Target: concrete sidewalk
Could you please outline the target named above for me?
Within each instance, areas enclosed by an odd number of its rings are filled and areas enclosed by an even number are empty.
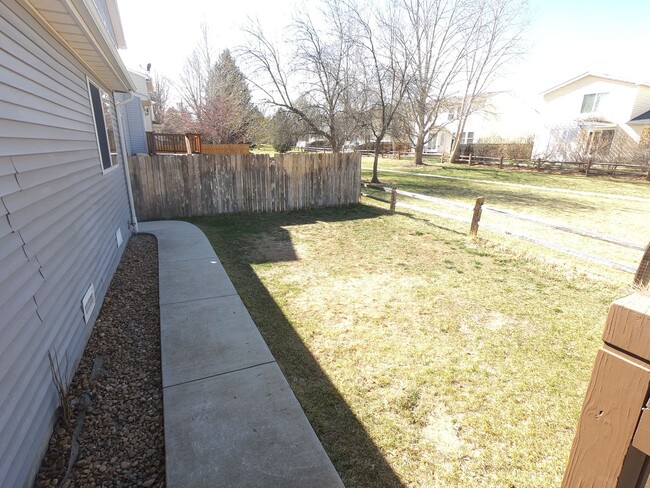
[[[342,487],[342,482],[321,445],[298,402],[204,234],[194,225],[179,220],[140,223],[140,232],[153,234],[158,238],[161,340],[167,487],[171,488],[231,486],[260,487]]]

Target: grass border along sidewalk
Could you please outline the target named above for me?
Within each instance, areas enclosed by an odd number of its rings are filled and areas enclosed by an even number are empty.
[[[349,207],[285,213],[236,215],[192,220],[206,233],[343,480],[346,486],[457,486],[534,487],[559,485],[608,306],[628,291],[615,282],[597,282],[539,260],[523,258],[490,241],[469,241],[463,229],[441,218],[428,220],[405,214],[389,215],[381,205],[366,204]]]

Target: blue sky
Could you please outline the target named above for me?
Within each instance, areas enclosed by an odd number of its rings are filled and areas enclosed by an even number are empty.
[[[508,88],[533,101],[540,92],[586,71],[591,71],[643,81],[650,81],[650,0],[530,0],[530,26],[526,33],[527,53],[521,61],[511,67],[498,84],[498,88]],[[246,22],[247,16],[257,16],[269,28],[285,24],[293,8],[308,8],[309,2],[254,0],[238,0],[234,2],[202,0],[118,0],[128,48],[123,56],[128,66],[136,67],[151,62],[154,69],[173,79],[180,70],[186,58],[198,41],[200,24],[203,20],[209,25],[211,42],[216,52],[226,47],[234,47],[242,41],[238,26]]]

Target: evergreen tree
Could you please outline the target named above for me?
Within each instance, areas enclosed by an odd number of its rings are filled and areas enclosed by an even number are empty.
[[[209,74],[206,92],[206,99],[198,117],[200,130],[205,137],[215,143],[229,144],[244,143],[250,142],[252,129],[258,112],[251,99],[251,93],[246,80],[243,74],[236,64],[229,50],[225,49],[221,54]]]

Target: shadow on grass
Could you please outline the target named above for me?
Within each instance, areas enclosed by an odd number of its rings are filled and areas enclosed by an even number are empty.
[[[255,263],[289,261],[298,259],[289,234],[285,227],[320,222],[330,222],[377,218],[388,213],[384,210],[372,206],[356,205],[348,207],[269,214],[251,214],[195,219],[190,220],[200,227],[212,244],[223,265],[302,406],[318,437],[347,487],[403,487],[402,483],[366,430],[300,337],[271,294],[257,276],[251,265]]]

